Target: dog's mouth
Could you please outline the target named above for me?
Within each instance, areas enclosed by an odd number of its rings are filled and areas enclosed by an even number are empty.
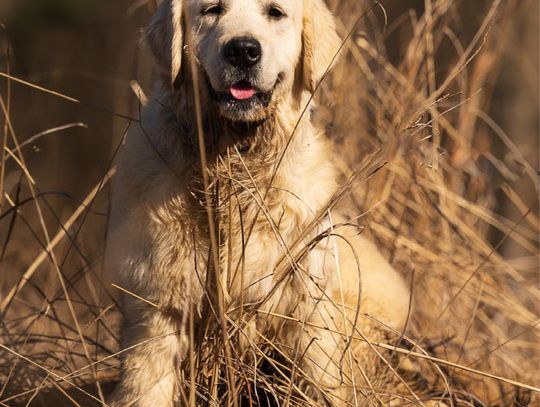
[[[248,110],[267,107],[271,100],[273,91],[261,91],[247,80],[242,80],[229,86],[226,91],[221,91],[221,92],[211,89],[210,93],[214,100],[225,104],[233,108],[244,110]]]
[[[242,81],[229,86],[229,94],[235,99],[239,101],[248,100],[255,96],[257,92],[256,88],[246,81]]]

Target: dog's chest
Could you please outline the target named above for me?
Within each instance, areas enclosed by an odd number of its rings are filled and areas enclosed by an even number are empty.
[[[229,198],[220,205],[221,265],[229,296],[234,302],[249,303],[257,303],[261,309],[280,309],[284,312],[300,297],[306,282],[299,280],[314,277],[320,280],[323,273],[319,262],[313,259],[321,256],[320,251],[306,250],[313,239],[321,229],[320,221],[317,227],[312,227],[320,210],[331,195],[331,186],[319,185],[297,173],[281,174],[271,189],[260,183],[252,188],[245,186],[240,190],[223,188],[220,195]]]

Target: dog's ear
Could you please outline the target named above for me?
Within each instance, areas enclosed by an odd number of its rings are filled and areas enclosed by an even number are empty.
[[[181,70],[184,36],[182,24],[183,0],[163,0],[160,5],[156,13],[151,20],[149,25],[145,31],[143,39],[150,49],[155,59],[158,68],[161,74],[170,80],[171,84],[174,83]]]
[[[303,37],[303,67],[304,85],[307,90],[313,92],[326,71],[330,66],[334,57],[342,44],[336,30],[335,19],[323,0],[304,0],[304,6]]]

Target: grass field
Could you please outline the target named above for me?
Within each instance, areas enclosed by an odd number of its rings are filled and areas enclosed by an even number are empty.
[[[350,215],[377,244],[410,284],[413,302],[407,327],[399,342],[377,344],[406,386],[379,394],[381,399],[401,400],[401,405],[421,405],[429,399],[456,406],[532,406],[540,404],[539,177],[538,1],[532,0],[387,0],[379,4],[364,0],[327,0],[339,20],[338,28],[344,43],[339,62],[318,93],[319,107],[314,117],[343,152],[341,166],[347,179],[341,198],[350,209]],[[118,290],[110,285],[102,265],[108,216],[109,181],[114,172],[114,159],[124,134],[137,120],[140,90],[150,95],[152,78],[149,52],[139,49],[138,34],[156,6],[153,1],[124,0],[105,5],[90,1],[20,0],[0,3],[0,136],[2,140],[0,182],[0,406],[102,405],[118,377],[120,312],[117,305]],[[287,391],[290,382],[276,379],[260,365],[261,387],[269,394]],[[218,357],[206,370],[224,371],[221,342],[209,339],[199,345]],[[216,404],[223,404],[219,379],[214,381]],[[238,390],[247,394],[250,385],[239,378]],[[242,360],[229,362],[241,377]],[[293,398],[291,405],[308,405]]]

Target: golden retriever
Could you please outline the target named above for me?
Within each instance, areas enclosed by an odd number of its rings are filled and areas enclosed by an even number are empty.
[[[370,374],[380,357],[365,341],[380,341],[389,332],[403,329],[410,299],[406,285],[373,245],[328,204],[339,187],[330,142],[310,123],[310,99],[341,47],[333,16],[322,0],[164,0],[144,35],[155,58],[160,80],[138,126],[126,138],[113,188],[112,211],[107,250],[107,267],[130,294],[123,298],[124,323],[121,379],[111,401],[113,406],[165,407],[180,404],[187,385],[180,372],[191,352],[190,327],[200,325],[203,308],[219,314],[213,319],[233,343],[230,331],[236,327],[241,333],[234,349],[239,355],[270,340],[284,361],[289,361],[295,392],[314,405],[347,405],[365,400]],[[199,146],[203,145],[208,164],[202,170]],[[199,144],[201,130],[205,136],[205,144]]]

